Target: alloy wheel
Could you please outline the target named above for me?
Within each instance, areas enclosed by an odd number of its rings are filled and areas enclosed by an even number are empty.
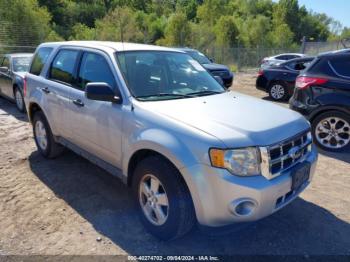
[[[153,224],[157,226],[163,225],[166,221],[168,217],[169,211],[169,203],[167,194],[164,187],[158,178],[150,174],[146,174],[141,180],[139,187],[139,201],[143,212],[146,218]]]
[[[323,146],[327,148],[334,149],[339,149],[344,147],[348,145],[350,141],[350,124],[345,120],[339,117],[327,117],[320,121],[316,126],[315,131],[315,135],[318,142]]]
[[[273,99],[278,100],[282,99],[283,98],[285,94],[285,90],[283,86],[279,84],[274,84],[271,88],[270,93]]]
[[[37,143],[44,152],[47,148],[48,143],[47,134],[45,127],[42,121],[38,120],[35,124],[35,138],[37,142]]]
[[[24,105],[23,100],[23,98],[21,92],[17,89],[16,88],[15,95],[16,104],[19,110],[23,110]]]

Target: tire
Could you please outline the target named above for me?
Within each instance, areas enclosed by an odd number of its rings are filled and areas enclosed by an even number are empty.
[[[272,100],[277,101],[285,101],[287,100],[289,96],[288,94],[288,90],[285,85],[281,82],[274,82],[270,84],[269,89],[269,96]]]
[[[137,166],[134,173],[132,186],[135,203],[142,223],[149,232],[156,237],[162,240],[169,240],[181,237],[191,230],[196,221],[195,213],[191,196],[185,183],[178,170],[164,158],[156,156],[151,156],[141,161]],[[147,198],[145,194],[145,189],[141,191],[141,185],[148,185],[150,195],[156,187],[159,198],[154,203],[154,209],[152,209],[151,197]],[[162,209],[164,219],[158,219],[155,210]],[[159,186],[155,187],[151,186],[156,179],[159,181]],[[144,210],[151,210],[148,216]],[[164,201],[164,192],[167,201]],[[144,203],[148,203],[148,209]],[[161,205],[166,203],[169,205]]]
[[[24,101],[23,94],[20,88],[16,87],[14,89],[14,94],[16,106],[20,113],[21,112],[25,112],[25,105]]]
[[[64,147],[54,141],[54,137],[53,137],[51,129],[47,121],[47,120],[42,111],[37,111],[39,112],[36,112],[33,118],[33,129],[34,139],[39,152],[46,158],[54,158],[58,156],[63,152],[64,148]]]
[[[344,113],[337,111],[331,111],[320,114],[312,121],[312,133],[314,140],[315,144],[320,148],[327,151],[338,152],[349,149],[350,147],[350,116]]]

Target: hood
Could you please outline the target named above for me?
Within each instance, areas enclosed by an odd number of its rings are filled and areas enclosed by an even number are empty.
[[[298,113],[275,104],[235,92],[227,92],[220,94],[194,98],[168,100],[166,101],[142,102],[137,103],[145,109],[183,123],[202,131],[215,137],[223,142],[228,148],[254,146],[262,146],[275,144],[295,135],[309,128],[309,125],[305,118]]]
[[[229,72],[229,68],[227,66],[219,64],[213,63],[209,63],[211,64],[202,64],[202,66],[206,69],[210,71],[221,70],[228,70]]]

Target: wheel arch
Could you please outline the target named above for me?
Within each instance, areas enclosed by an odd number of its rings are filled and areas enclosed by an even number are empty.
[[[34,114],[39,111],[42,111],[43,112],[42,108],[37,104],[37,103],[33,102],[29,104],[28,117],[30,122],[32,123],[33,121]]]
[[[315,118],[324,113],[331,111],[336,111],[347,114],[350,114],[350,112],[342,107],[337,105],[329,105],[331,106],[326,106],[322,107],[319,109],[313,112],[312,113],[309,118],[309,121],[312,122],[316,119]]]

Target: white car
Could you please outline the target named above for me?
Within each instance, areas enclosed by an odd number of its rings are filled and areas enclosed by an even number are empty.
[[[301,58],[306,56],[305,54],[297,53],[283,53],[285,54],[281,54],[274,56],[264,58],[261,62],[261,68],[265,68],[269,66],[275,65],[279,65],[281,63],[285,62],[285,61],[297,58]]]

